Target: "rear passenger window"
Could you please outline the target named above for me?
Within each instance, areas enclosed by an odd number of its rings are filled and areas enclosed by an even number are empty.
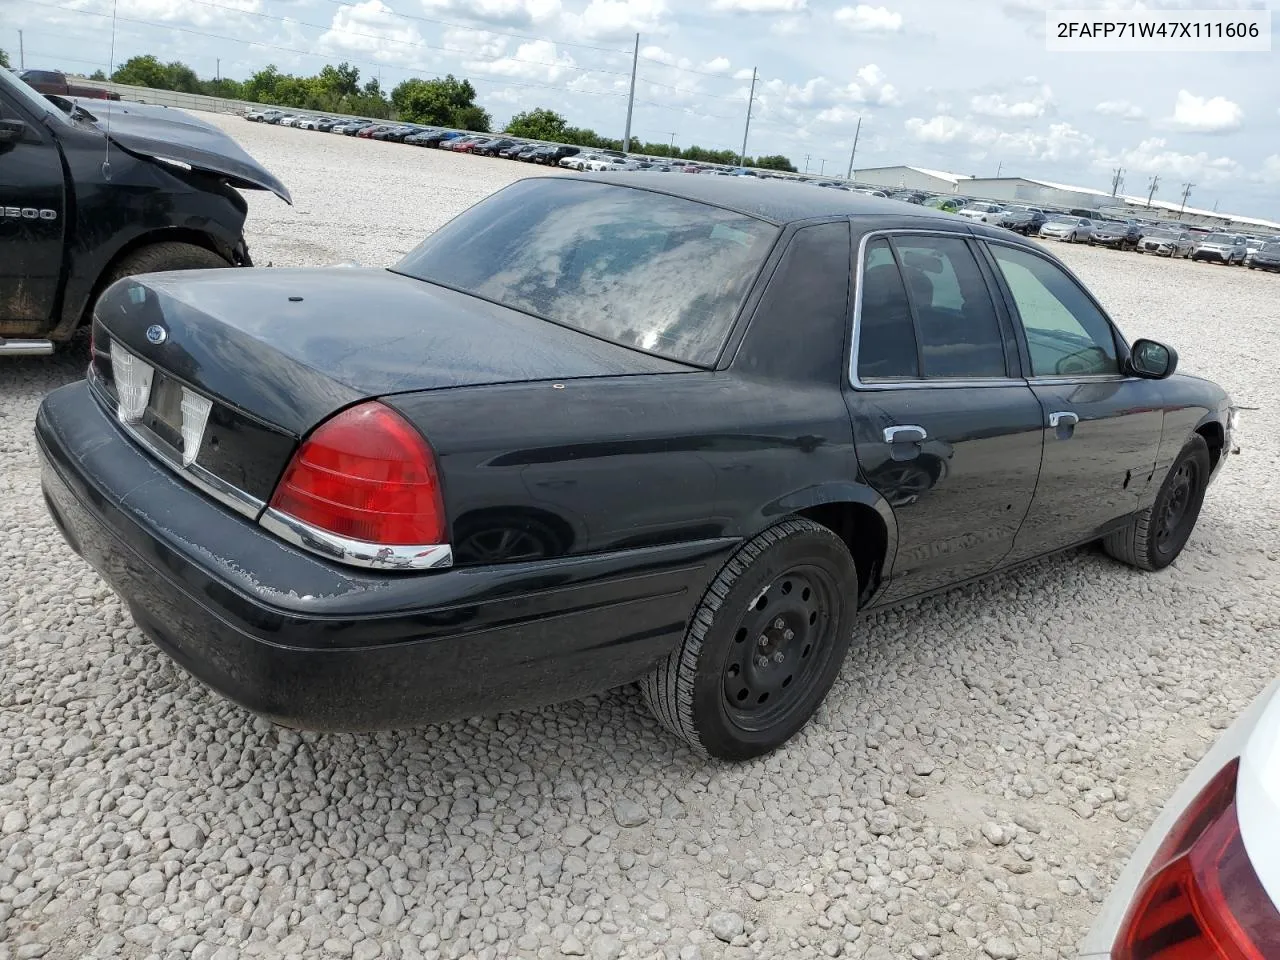
[[[859,331],[858,378],[863,381],[894,379],[957,379],[1002,378],[1007,376],[1004,346],[999,321],[987,287],[970,247],[963,238],[905,235],[869,242],[864,263]]]
[[[887,241],[880,239],[867,244],[861,282],[861,305],[858,340],[858,379],[864,381],[919,378],[920,373],[913,320],[902,277]]]
[[[985,281],[967,242],[960,238],[904,235],[893,240],[915,311],[925,378],[1004,378],[1007,374],[1003,340],[998,319]]]

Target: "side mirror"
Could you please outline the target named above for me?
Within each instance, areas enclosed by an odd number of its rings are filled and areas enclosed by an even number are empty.
[[[1156,341],[1147,339],[1139,339],[1131,346],[1131,353],[1128,363],[1129,371],[1136,376],[1149,379],[1164,379],[1173,374],[1177,366],[1178,356],[1174,349]]]
[[[0,143],[11,143],[20,140],[25,132],[26,128],[25,122],[21,120],[11,119],[0,119]]]

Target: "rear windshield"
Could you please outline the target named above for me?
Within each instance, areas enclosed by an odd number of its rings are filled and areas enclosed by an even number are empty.
[[[630,348],[705,367],[716,361],[744,299],[779,231],[774,225],[716,207],[638,189],[559,178],[535,178],[516,183],[464,212],[411,251],[393,270],[418,279],[460,290]]]
[[[1204,242],[1217,244],[1232,245],[1236,242],[1234,236],[1219,233],[1215,233],[1206,238]]]
[[[1268,242],[1261,247],[1260,252],[1264,252],[1271,255],[1280,255],[1280,242]]]

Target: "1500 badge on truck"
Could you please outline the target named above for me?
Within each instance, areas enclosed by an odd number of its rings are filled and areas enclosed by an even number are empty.
[[[114,280],[150,272],[252,265],[243,232],[248,205],[237,189],[267,189],[291,203],[288,189],[219,129],[184,112],[145,104],[89,102],[42,95],[7,71],[0,71],[0,355],[46,355],[89,320],[98,297]]]

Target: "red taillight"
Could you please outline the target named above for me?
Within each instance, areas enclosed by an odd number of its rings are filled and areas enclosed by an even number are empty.
[[[446,526],[440,486],[433,452],[421,434],[397,413],[377,402],[368,402],[342,412],[317,428],[297,450],[274,494],[270,507],[310,526],[349,539],[386,546],[445,544]]]
[[[1243,846],[1235,801],[1239,761],[1234,759],[1209,782],[1178,820],[1153,858],[1121,928],[1112,952],[1113,960],[1264,960],[1280,956],[1280,914],[1263,887]]]

